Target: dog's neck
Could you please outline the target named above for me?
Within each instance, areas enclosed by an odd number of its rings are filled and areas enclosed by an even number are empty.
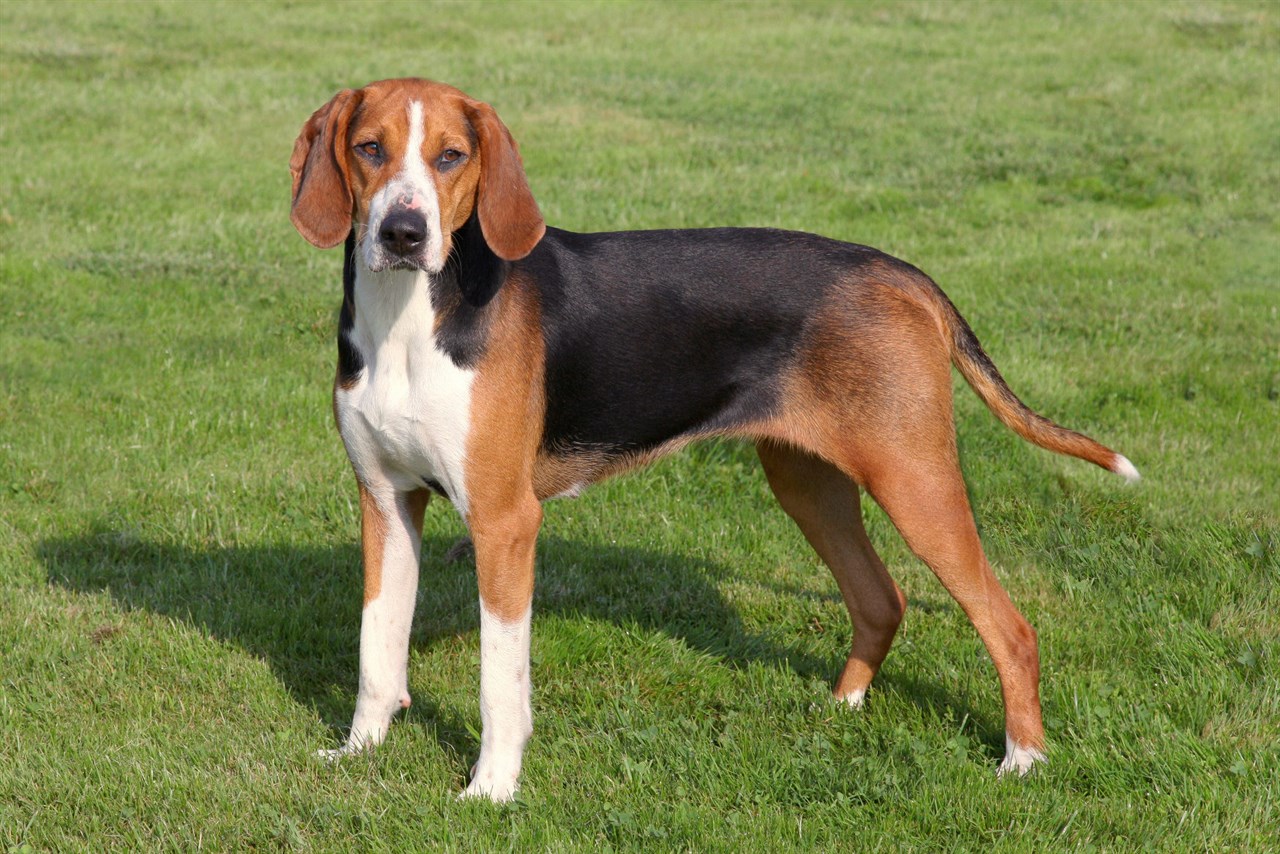
[[[452,235],[452,249],[442,270],[434,274],[419,270],[397,269],[370,271],[358,246],[354,232],[347,237],[344,254],[344,296],[339,335],[339,371],[354,375],[363,363],[358,354],[349,352],[349,331],[358,323],[362,341],[376,347],[393,336],[402,338],[407,334],[428,338],[459,367],[473,367],[483,354],[494,301],[509,272],[511,264],[497,257],[486,244],[477,216],[473,213],[466,224]]]
[[[490,248],[484,238],[478,216],[474,211],[464,226],[453,233],[451,251],[443,269],[434,279],[433,298],[441,297],[441,310],[448,310],[451,295],[456,294],[464,304],[478,310],[488,305],[501,287],[510,269],[510,263],[499,258]]]

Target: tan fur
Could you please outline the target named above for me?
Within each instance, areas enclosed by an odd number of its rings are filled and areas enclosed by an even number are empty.
[[[343,241],[350,229],[352,204],[351,175],[345,152],[345,142],[352,113],[360,103],[361,94],[350,90],[342,90],[305,123],[296,141],[290,162],[292,181],[291,222],[308,241],[321,248],[329,248]]]
[[[771,488],[784,510],[792,517],[817,553],[832,571],[848,610],[854,631],[852,651],[833,691],[841,700],[865,692],[888,652],[906,609],[906,597],[890,577],[867,537],[860,514],[860,495],[857,486],[835,466],[810,454],[769,440],[757,443],[757,450]]]
[[[793,423],[788,439],[795,448],[785,451],[763,444],[761,455],[775,493],[839,581],[857,631],[853,650],[836,689],[842,695],[865,688],[887,650],[905,605],[860,528],[839,505],[856,505],[856,483],[863,485],[883,508],[914,552],[928,565],[969,616],[991,654],[1000,677],[1006,710],[1006,732],[1022,747],[1044,748],[1038,691],[1038,655],[1034,631],[1019,614],[993,574],[980,544],[959,465],[955,436],[951,384],[951,347],[936,305],[894,282],[861,281],[842,291],[820,315],[800,369],[792,379],[784,421]],[[850,481],[841,487],[833,469]]]
[[[677,452],[697,441],[717,437],[741,437],[755,435],[748,427],[733,431],[706,432],[698,435],[682,436],[648,450],[614,456],[590,450],[576,449],[570,453],[557,453],[540,450],[534,469],[534,483],[537,496],[542,500],[573,491],[648,465],[664,457]]]
[[[999,419],[1029,441],[1136,478],[1137,469],[1111,450],[1035,414],[1012,393],[949,300],[923,273],[891,259],[869,263],[833,287],[806,322],[796,359],[777,380],[782,391],[776,407],[757,421],[718,434],[753,440],[774,494],[836,578],[853,626],[852,648],[834,690],[838,697],[859,700],[884,660],[905,612],[906,600],[868,540],[860,515],[861,490],[868,492],[965,611],[989,651],[999,674],[1014,762],[1019,771],[1043,756],[1044,738],[1038,693],[1039,666],[1036,634],[1003,591],[982,550],[959,466],[953,411],[951,367],[955,366]],[[446,257],[455,231],[476,212],[486,241],[497,256],[514,261],[530,253],[546,229],[525,178],[516,142],[491,108],[448,86],[417,79],[384,81],[338,94],[304,124],[291,159],[294,225],[317,246],[333,246],[366,220],[371,198],[401,169],[408,103],[418,100],[424,110],[424,159],[450,148],[467,153],[465,163],[434,173]],[[683,435],[650,450],[618,457],[590,449],[543,448],[545,357],[541,309],[534,284],[515,272],[489,303],[485,346],[474,376],[464,473],[480,595],[487,611],[508,625],[528,617],[533,590],[535,544],[545,499],[652,461],[705,435]],[[384,546],[391,523],[362,483],[360,487],[366,604],[379,596]],[[398,498],[419,536],[428,493],[416,490]],[[365,139],[382,141],[391,155],[379,165],[352,152]]]
[[[389,528],[389,523],[375,499],[362,483],[359,486],[359,499],[362,523],[361,532],[364,572],[364,605],[367,605],[378,597],[381,591],[384,547]]]
[[[542,347],[537,303],[515,276],[497,295],[498,309],[485,354],[478,368],[472,391],[471,439],[467,448],[466,478],[471,506],[470,524],[476,551],[478,582],[485,607],[503,620],[514,621],[525,613],[532,596],[535,542],[543,511],[533,488],[533,465],[541,435],[544,405],[541,389]]]
[[[372,196],[402,169],[408,126],[404,120],[410,101],[421,102],[430,136],[424,142],[425,151],[440,152],[450,148],[469,154],[468,160],[458,168],[436,175],[436,188],[445,230],[443,251],[447,257],[452,232],[464,224],[478,205],[483,234],[496,254],[511,261],[525,256],[541,238],[546,228],[526,181],[516,144],[490,105],[471,99],[457,89],[435,82],[413,78],[380,81],[358,90],[342,90],[308,120],[300,131],[290,163],[293,182],[292,221],[302,235],[315,245],[326,249],[344,241],[354,221],[358,227],[366,222]],[[356,154],[354,147],[368,141],[380,142],[391,155],[378,165]]]

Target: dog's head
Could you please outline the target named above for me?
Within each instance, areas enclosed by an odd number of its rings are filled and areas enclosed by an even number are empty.
[[[492,108],[447,85],[411,78],[379,81],[361,89],[341,91],[304,123],[291,156],[292,196],[291,221],[310,243],[325,249],[341,243],[355,226],[358,249],[368,269],[375,271],[398,267],[440,272],[449,256],[453,234],[476,213],[486,243],[498,257],[512,261],[526,256],[542,237],[546,227],[527,183],[515,141]]]

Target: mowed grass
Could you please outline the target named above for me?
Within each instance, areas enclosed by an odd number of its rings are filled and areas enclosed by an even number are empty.
[[[0,9],[0,844],[9,849],[800,850],[812,848],[1265,850],[1280,845],[1280,244],[1280,14],[1268,3],[469,4],[7,3]],[[473,565],[444,559],[464,527],[444,501],[429,509],[410,676],[415,702],[376,755],[330,767],[312,757],[341,738],[355,702],[360,590],[355,489],[329,412],[340,257],[311,249],[288,225],[288,155],[301,122],[338,89],[400,74],[440,78],[494,104],[521,143],[532,186],[550,223],[578,230],[772,224],[875,245],[921,266],[943,284],[1018,392],[1040,410],[1125,452],[1146,476],[1138,486],[1016,440],[956,381],[960,443],[975,510],[997,573],[1039,632],[1051,765],[1026,781],[995,780],[1004,734],[995,670],[966,618],[868,500],[870,534],[910,599],[908,617],[862,713],[837,707],[828,695],[849,646],[849,625],[833,581],[771,499],[750,448],[710,443],[547,510],[539,559],[533,643],[535,726],[518,803],[506,808],[455,800],[478,750],[478,618]]]

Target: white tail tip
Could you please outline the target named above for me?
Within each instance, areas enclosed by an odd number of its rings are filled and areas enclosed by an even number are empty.
[[[1122,455],[1116,454],[1113,462],[1111,466],[1111,471],[1123,477],[1127,482],[1132,483],[1139,481],[1142,477],[1136,468],[1127,458]]]

